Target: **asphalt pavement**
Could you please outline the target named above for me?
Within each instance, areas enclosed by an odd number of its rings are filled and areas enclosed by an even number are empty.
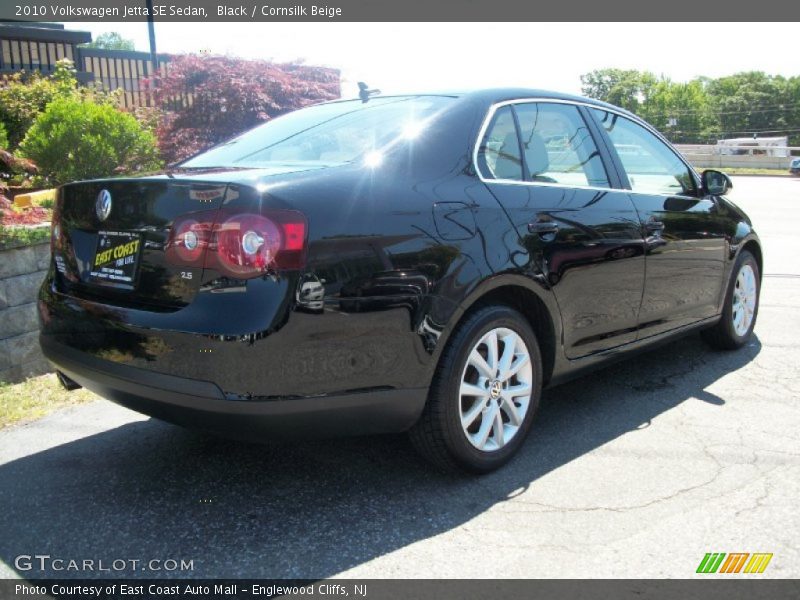
[[[503,470],[480,478],[441,476],[416,457],[403,435],[258,446],[222,440],[145,418],[104,400],[60,411],[43,419],[0,431],[0,577],[172,576],[285,578],[358,577],[573,577],[692,577],[705,552],[766,552],[774,555],[762,577],[800,577],[800,514],[800,259],[796,250],[800,228],[800,178],[735,177],[731,198],[751,214],[764,243],[765,271],[760,312],[752,343],[738,352],[712,352],[695,335],[547,392],[535,428],[518,457]],[[68,571],[69,561],[93,560],[95,571]],[[24,555],[50,555],[49,559],[26,561]],[[183,561],[192,570],[165,570]]]

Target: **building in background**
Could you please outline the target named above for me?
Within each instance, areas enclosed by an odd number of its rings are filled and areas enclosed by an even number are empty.
[[[78,79],[81,83],[100,82],[108,90],[124,89],[122,104],[129,108],[137,106],[149,106],[152,100],[143,81],[151,76],[153,69],[148,52],[127,51],[80,47],[92,41],[91,32],[68,30],[61,24],[43,23],[0,22],[0,73],[28,72],[37,71],[47,74],[53,72],[57,61],[67,57],[74,62]],[[158,54],[158,68],[163,70],[170,59],[169,55]]]
[[[67,58],[78,64],[78,45],[91,42],[91,33],[82,31],[66,31],[62,25],[56,24],[0,23],[0,73],[11,73],[23,70],[49,73],[53,71],[58,60]],[[87,80],[90,74],[85,72],[78,73],[83,81]]]

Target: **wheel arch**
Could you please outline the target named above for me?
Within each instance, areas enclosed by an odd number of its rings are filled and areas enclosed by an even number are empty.
[[[517,275],[506,275],[488,279],[478,286],[462,301],[457,312],[452,319],[452,326],[448,328],[446,338],[441,341],[440,348],[444,348],[452,334],[469,315],[483,307],[491,305],[503,305],[511,307],[521,313],[533,330],[536,335],[542,357],[543,383],[547,384],[551,377],[555,367],[558,344],[561,337],[561,326],[560,315],[551,292],[534,282],[528,277]]]
[[[749,238],[741,247],[739,254],[743,251],[749,251],[755,258],[758,268],[759,281],[763,278],[763,255],[760,243],[754,238]]]

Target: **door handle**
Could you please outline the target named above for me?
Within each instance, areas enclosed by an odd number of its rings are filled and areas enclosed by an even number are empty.
[[[663,221],[650,220],[645,224],[645,228],[648,233],[660,233],[664,231],[665,225]]]
[[[535,233],[540,235],[553,234],[557,233],[559,228],[558,223],[554,221],[535,221],[528,224],[528,229],[530,233]]]

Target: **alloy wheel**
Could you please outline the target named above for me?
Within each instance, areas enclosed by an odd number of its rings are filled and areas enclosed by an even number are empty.
[[[752,268],[749,264],[744,264],[738,272],[733,290],[732,307],[732,317],[734,330],[739,337],[744,336],[748,331],[753,320],[755,312],[757,300],[757,286],[755,274]]]
[[[533,390],[532,379],[533,373],[529,350],[519,333],[507,328],[495,328],[484,334],[470,351],[462,374],[459,394],[460,416],[462,429],[471,445],[484,452],[492,452],[503,448],[518,432],[528,411]]]

